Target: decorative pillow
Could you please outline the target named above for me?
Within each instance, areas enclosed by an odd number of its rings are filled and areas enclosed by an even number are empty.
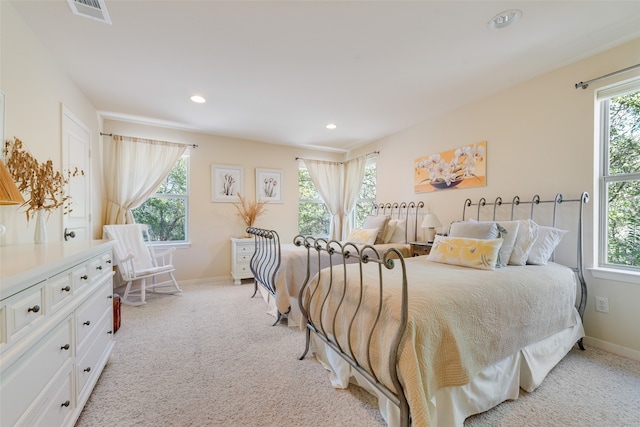
[[[546,265],[555,249],[560,242],[562,238],[568,231],[546,226],[538,226],[538,235],[528,255],[527,264],[542,265]]]
[[[498,256],[503,240],[502,238],[492,239],[479,239],[455,237],[436,236],[428,258],[431,261],[485,270],[494,270],[496,266]]]
[[[406,218],[401,220],[396,220],[396,227],[393,234],[390,240],[386,243],[406,243]]]
[[[504,240],[500,250],[497,267],[505,267],[507,266],[514,248],[517,236],[519,225],[519,221],[495,221],[498,229],[498,236]],[[471,218],[471,222],[478,222]]]
[[[389,215],[379,215],[377,216],[371,215],[366,218],[362,228],[365,229],[378,229],[378,234],[375,240],[375,243],[383,243],[383,237],[385,228],[390,219]]]
[[[450,227],[449,236],[452,237],[458,237],[480,239],[497,239],[499,234],[497,226],[495,222],[476,222],[453,222]]]
[[[398,220],[389,220],[384,231],[383,236],[383,243],[389,243],[397,227]]]
[[[347,241],[352,243],[370,245],[374,244],[378,233],[378,228],[372,229],[360,229],[352,230],[347,239]]]
[[[529,253],[538,233],[538,225],[533,220],[530,219],[526,220],[515,220],[519,223],[516,240],[508,264],[513,265],[526,265],[527,260]],[[500,223],[504,226],[512,221],[502,222]]]

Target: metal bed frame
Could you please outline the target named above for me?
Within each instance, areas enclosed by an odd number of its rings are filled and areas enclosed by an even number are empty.
[[[383,394],[400,409],[400,426],[407,427],[411,424],[410,409],[405,396],[403,387],[399,380],[398,364],[399,360],[399,346],[408,322],[408,298],[406,268],[403,256],[395,249],[389,249],[382,254],[370,245],[360,249],[352,243],[343,243],[299,235],[294,238],[294,244],[307,248],[307,277],[301,289],[299,299],[300,309],[307,321],[305,348],[299,359],[302,360],[310,350],[310,340],[312,332],[339,355],[374,387]],[[315,300],[321,304],[320,309],[328,321],[335,324],[340,304],[329,314],[326,303],[330,290],[323,296],[316,290],[321,274],[332,274],[333,261],[325,271],[320,270],[313,280],[309,277],[312,258],[312,251],[316,251],[318,263],[322,251],[329,253],[332,260],[334,254],[339,256],[335,268],[345,268],[343,259],[354,258],[360,265],[360,296],[363,296],[363,280],[362,271],[366,264],[374,264],[378,270],[379,284],[379,292],[375,322],[368,331],[357,331],[361,334],[366,334],[369,345],[377,322],[383,309],[384,285],[382,275],[383,268],[392,269],[399,265],[402,271],[402,285],[400,322],[389,350],[389,374],[393,387],[389,388],[381,382],[371,366],[369,348],[365,361],[359,360],[355,357],[351,344],[351,327],[347,336],[348,347],[342,346],[333,335],[327,333],[322,322],[318,324],[308,317],[311,301]],[[585,192],[577,199],[565,199],[558,193],[554,200],[541,200],[537,194],[530,202],[522,202],[518,196],[506,204],[499,196],[493,203],[489,203],[483,198],[474,204],[469,198],[464,203],[462,220],[464,221],[467,207],[477,206],[476,219],[480,219],[481,207],[493,206],[492,220],[496,220],[496,209],[503,205],[511,205],[511,219],[514,219],[515,208],[521,204],[531,204],[530,218],[533,219],[534,208],[540,204],[553,203],[552,226],[556,225],[558,207],[564,203],[579,203],[579,210],[577,222],[577,258],[575,267],[569,266],[575,272],[580,283],[580,295],[577,309],[582,319],[586,303],[587,291],[583,273],[583,207],[589,200],[589,195]],[[363,305],[359,305],[350,320],[351,325],[360,310],[364,310]],[[577,343],[580,349],[584,350],[581,338]],[[315,289],[311,283],[316,283]]]
[[[275,298],[277,277],[282,261],[280,241],[278,233],[274,230],[253,227],[249,227],[245,230],[249,235],[254,235],[255,247],[254,253],[250,261],[250,268],[254,277],[254,291],[252,298],[257,294],[259,284]],[[424,202],[400,202],[373,204],[372,209],[372,216],[388,215],[392,219],[406,219],[405,236],[405,243],[408,243],[409,227],[409,219],[413,215],[413,240],[417,240],[418,218],[420,211],[424,206]],[[289,313],[290,309],[286,312],[282,313],[278,310],[276,320],[272,326],[278,324],[283,317]]]

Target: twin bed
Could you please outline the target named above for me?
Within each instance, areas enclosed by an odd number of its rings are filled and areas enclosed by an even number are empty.
[[[312,349],[318,359],[331,373],[331,382],[336,387],[347,387],[350,382],[356,383],[378,396],[380,412],[390,426],[462,426],[467,416],[485,411],[506,400],[518,398],[520,388],[531,392],[576,343],[582,348],[583,329],[581,320],[586,302],[586,288],[582,271],[582,213],[589,196],[584,192],[579,199],[566,200],[559,194],[554,200],[544,201],[537,196],[525,203],[517,197],[510,202],[465,201],[461,223],[452,224],[450,237],[437,237],[430,255],[406,259],[398,248],[379,249],[372,245],[359,245],[298,236],[293,242],[306,250],[305,276],[296,296],[300,318],[306,325],[306,347],[301,359]],[[475,207],[475,215],[468,214]]]

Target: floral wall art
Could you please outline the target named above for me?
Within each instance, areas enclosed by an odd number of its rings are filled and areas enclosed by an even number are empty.
[[[211,187],[212,191],[211,198],[211,202],[239,202],[238,193],[244,193],[244,168],[240,166],[216,165],[215,164],[211,166]]]
[[[482,186],[486,186],[486,141],[477,143],[422,157],[416,159],[414,165],[414,188],[416,193],[421,193],[453,188],[466,188]]]
[[[271,203],[283,203],[282,194],[282,170],[264,169],[256,168],[256,201],[267,201]]]

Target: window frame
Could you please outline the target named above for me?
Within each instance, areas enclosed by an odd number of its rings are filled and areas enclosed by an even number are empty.
[[[186,159],[186,189],[185,194],[152,193],[143,203],[152,198],[177,199],[184,200],[185,211],[184,214],[184,224],[185,239],[183,240],[160,241],[156,240],[150,240],[150,244],[154,247],[158,248],[167,247],[186,248],[191,246],[190,237],[190,213],[189,209],[190,189],[190,150],[188,147],[177,162],[174,164],[174,168],[180,159]]]
[[[608,249],[608,215],[609,211],[608,192],[609,184],[626,181],[640,181],[640,172],[610,174],[610,123],[609,119],[610,109],[610,100],[618,96],[640,91],[640,75],[627,81],[604,88],[595,91],[595,108],[598,131],[596,135],[598,160],[598,179],[597,186],[598,190],[596,223],[597,231],[597,240],[595,244],[596,256],[596,265],[591,271],[594,277],[640,284],[640,266],[632,266],[609,263],[607,259]]]

